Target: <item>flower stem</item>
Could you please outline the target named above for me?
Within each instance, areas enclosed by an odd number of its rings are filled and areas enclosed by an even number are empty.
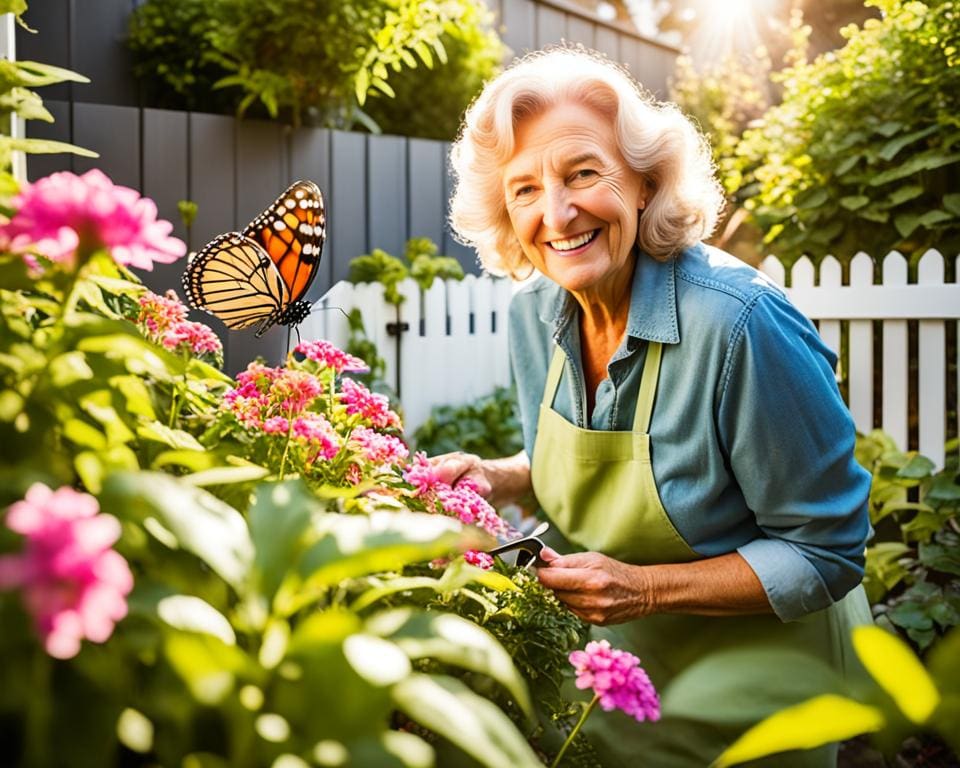
[[[285,467],[290,445],[292,440],[293,422],[293,412],[291,408],[288,414],[288,431],[282,456],[279,473],[279,480],[283,481]]]
[[[579,720],[568,736],[554,760],[551,764],[550,768],[556,768],[560,763],[563,756],[584,723],[599,701],[599,696],[595,695],[591,702],[585,708]]]

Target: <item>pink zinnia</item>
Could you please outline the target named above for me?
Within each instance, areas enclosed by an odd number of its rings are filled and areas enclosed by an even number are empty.
[[[569,656],[569,660],[576,670],[576,686],[581,689],[591,688],[598,698],[601,707],[606,711],[619,709],[639,721],[660,719],[660,704],[659,697],[645,670],[640,665],[639,659],[631,653],[612,648],[607,640],[589,642],[585,649],[572,652]]]
[[[398,415],[389,408],[389,401],[387,397],[378,393],[373,393],[363,385],[348,378],[342,381],[339,397],[341,401],[346,407],[347,413],[351,415],[359,415],[373,426],[379,428],[401,428],[401,421]]]
[[[303,341],[294,348],[295,353],[303,354],[306,358],[332,369],[338,373],[349,372],[364,373],[370,370],[363,360],[341,350],[326,340]]]
[[[78,250],[85,254],[101,248],[106,248],[118,263],[152,271],[153,263],[171,263],[185,254],[187,248],[182,241],[169,235],[174,227],[170,222],[157,219],[157,209],[154,201],[143,197],[134,189],[116,185],[99,170],[95,169],[80,176],[67,172],[55,173],[32,184],[25,182],[12,204],[16,212],[9,222],[0,226],[0,239],[7,240],[10,250],[28,255],[37,253],[54,262],[73,264]]]
[[[485,570],[490,570],[494,564],[494,558],[486,552],[475,550],[469,550],[464,553],[465,562]]]
[[[409,454],[408,448],[399,438],[381,433],[359,425],[350,435],[350,441],[360,449],[367,461],[379,466],[386,464],[392,465],[398,464],[407,458]]]
[[[126,596],[134,586],[128,563],[110,547],[120,536],[120,524],[114,517],[100,513],[96,498],[65,486],[55,491],[40,483],[34,483],[27,492],[24,500],[11,505],[6,518],[7,527],[27,537],[23,554],[0,557],[0,588],[22,588],[24,603],[33,617],[48,654],[58,658],[69,658],[77,654],[84,638],[94,642],[104,642],[111,636],[115,623],[127,614]]]

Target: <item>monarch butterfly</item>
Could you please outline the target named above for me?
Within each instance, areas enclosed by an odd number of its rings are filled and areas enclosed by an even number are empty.
[[[190,258],[181,281],[190,305],[217,317],[230,329],[240,329],[259,324],[255,336],[260,337],[275,324],[294,326],[303,321],[312,309],[310,303],[302,300],[317,272],[325,236],[325,212],[322,195],[317,185],[310,181],[297,181],[249,224],[242,233],[230,232],[219,235]]]

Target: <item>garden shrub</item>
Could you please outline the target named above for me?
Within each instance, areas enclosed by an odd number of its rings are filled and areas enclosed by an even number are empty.
[[[241,114],[250,109],[298,125],[349,128],[358,122],[377,132],[379,128],[363,109],[369,93],[378,93],[385,99],[393,98],[395,76],[407,68],[439,71],[447,59],[444,41],[469,47],[458,52],[456,61],[463,67],[476,67],[483,78],[496,38],[482,27],[485,16],[479,3],[425,3],[415,0],[386,3],[379,0],[352,0],[346,3],[314,0],[293,4],[280,0],[149,0],[131,14],[128,43],[135,61],[135,72],[146,84],[148,95],[165,105],[209,109],[213,107],[235,108]],[[472,73],[458,70],[456,80],[464,85],[477,79]],[[420,99],[402,105],[408,111]]]
[[[736,149],[737,163],[725,179],[729,191],[735,190],[766,235],[764,241],[789,264],[805,253],[816,259],[830,253],[844,260],[862,250],[877,257],[894,248],[913,255],[933,246],[948,254],[960,248],[960,199],[955,182],[960,155],[960,10],[952,0],[868,0],[868,5],[881,9],[884,18],[867,20],[861,29],[851,25],[841,31],[848,42],[842,49],[821,55],[811,63],[801,62],[773,77],[783,88],[783,102],[766,112],[759,125],[746,131]]]
[[[460,451],[476,454],[482,458],[497,458],[517,454],[523,447],[522,432],[519,418],[515,392],[512,388],[498,387],[493,393],[461,406],[446,405],[434,407],[429,417],[416,431],[413,438],[417,448],[431,455]]]

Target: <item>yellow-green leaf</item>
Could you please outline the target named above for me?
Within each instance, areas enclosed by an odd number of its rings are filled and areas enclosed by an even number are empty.
[[[834,694],[825,694],[776,713],[745,732],[741,737],[718,757],[712,766],[719,768],[738,764],[764,756],[789,750],[810,749],[865,733],[879,730],[885,723],[882,713],[877,709]]]
[[[940,695],[932,679],[922,664],[907,645],[893,634],[874,626],[863,626],[855,629],[853,635],[853,645],[863,664],[883,690],[888,693],[908,719],[917,725],[925,723],[940,702]]]

